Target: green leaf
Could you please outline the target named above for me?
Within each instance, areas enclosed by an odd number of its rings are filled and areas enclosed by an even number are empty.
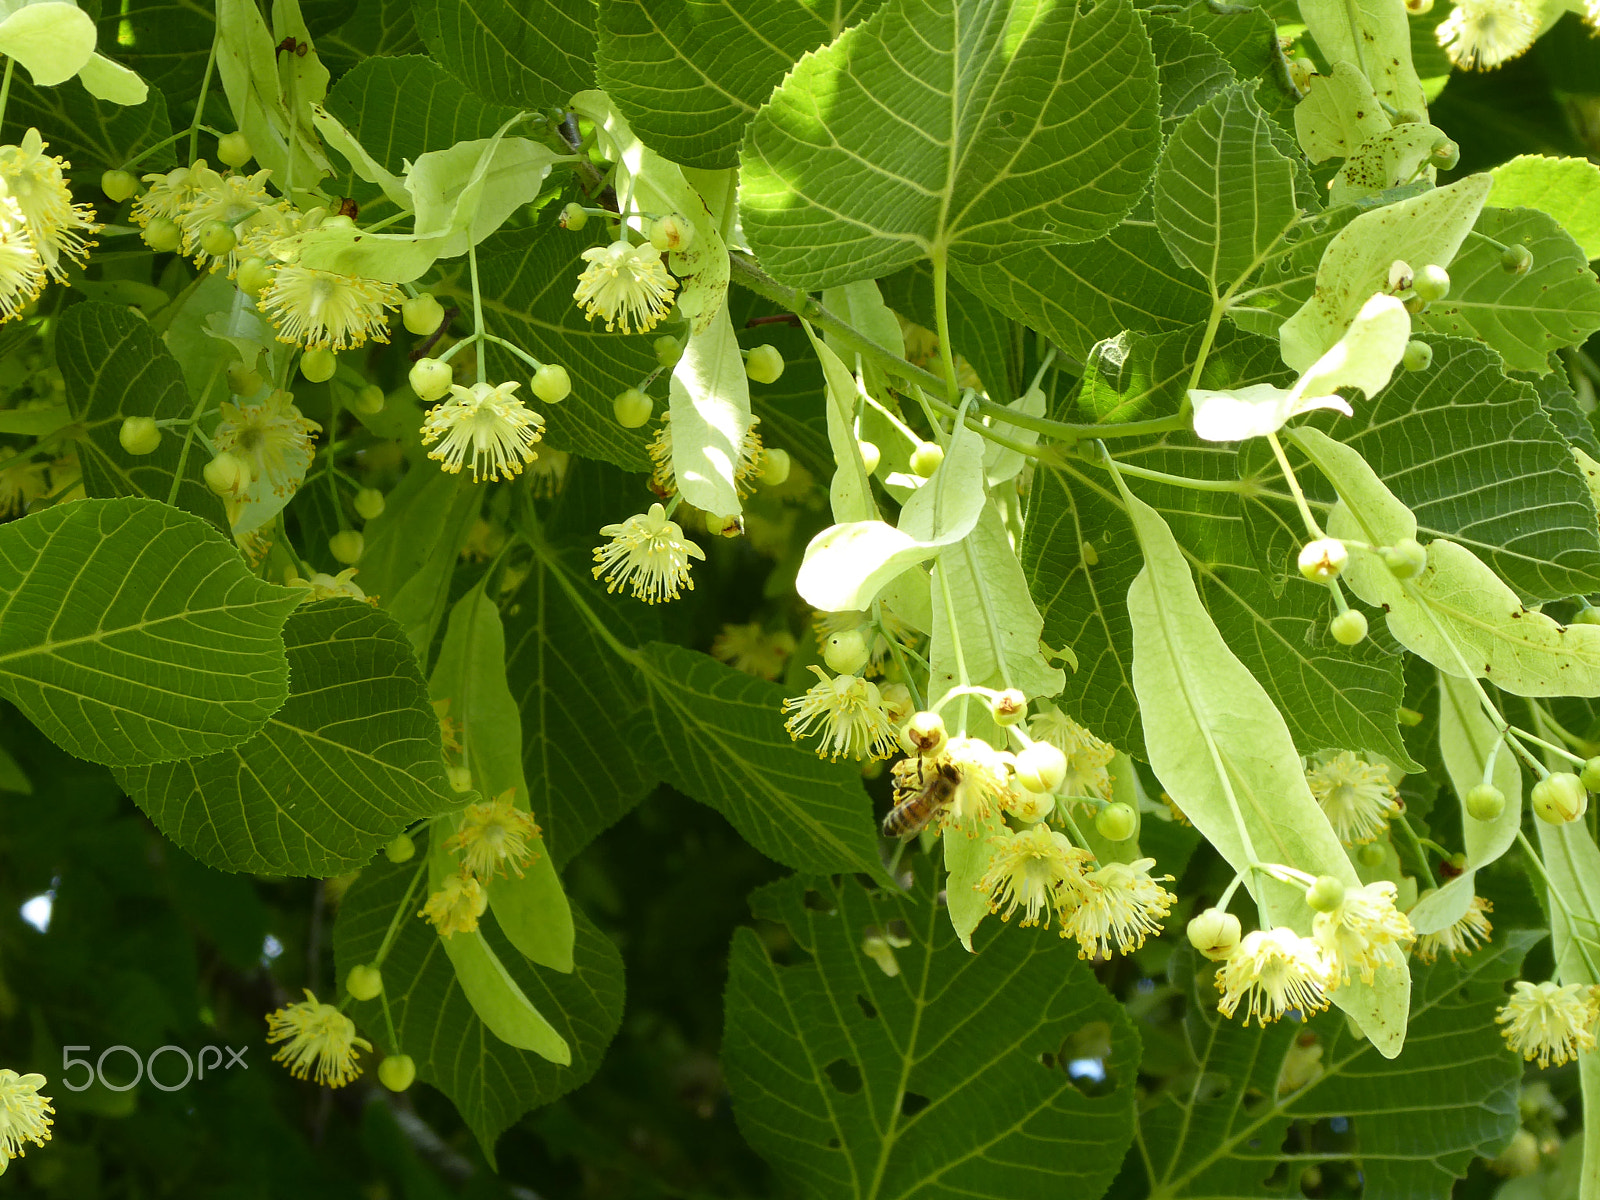
[[[440,1089],[455,1104],[493,1166],[497,1137],[528,1111],[546,1105],[590,1079],[621,1022],[624,992],[622,966],[615,944],[580,911],[576,913],[575,969],[570,975],[539,971],[522,959],[489,922],[481,926],[482,936],[517,986],[572,1049],[572,1065],[559,1065],[506,1044],[488,1030],[467,999],[434,927],[415,917],[424,897],[413,886],[422,864],[395,866],[380,857],[360,875],[340,904],[333,935],[337,974],[342,979],[353,965],[373,962],[393,922],[398,931],[383,966],[386,998],[399,1044],[390,1044],[379,1001],[351,1003],[352,1014],[369,1037],[390,1053],[403,1052],[415,1058],[419,1079]]]
[[[117,771],[118,780],[164,833],[204,863],[222,870],[323,877],[364,865],[372,853],[417,819],[436,815],[460,803],[446,781],[439,746],[439,728],[411,648],[393,618],[357,601],[341,599],[310,604],[296,611],[284,626],[291,681],[289,699],[253,739],[207,757]]]
[[[415,6],[411,0],[367,0],[358,4],[351,4],[349,19],[332,31],[320,34],[317,41],[318,51],[335,75],[341,79],[363,63],[378,59],[422,54],[424,47],[415,22]]]
[[[1197,324],[1182,330],[1152,335],[1126,332],[1096,344],[1087,358],[1076,405],[1082,418],[1100,423],[1129,421],[1175,414],[1185,402],[1194,363],[1207,330]],[[1196,387],[1205,388],[1240,388],[1256,384],[1288,382],[1289,378],[1273,341],[1224,326],[1217,330]]]
[[[742,510],[735,473],[742,458],[744,441],[751,424],[749,381],[729,313],[723,305],[704,331],[692,331],[670,376],[669,392],[672,438],[671,467],[683,500],[710,514],[736,518]]]
[[[1447,1200],[1476,1155],[1494,1156],[1518,1127],[1517,1094],[1523,1066],[1506,1049],[1493,1018],[1526,953],[1543,935],[1519,931],[1457,963],[1412,964],[1411,1027],[1404,1052],[1385,1062],[1334,1013],[1305,1025],[1282,1021],[1266,1029],[1246,1029],[1217,1015],[1210,970],[1185,949],[1178,964],[1178,980],[1190,997],[1184,1025],[1192,1065],[1180,1076],[1184,1084],[1162,1091],[1141,1115],[1139,1139],[1149,1154],[1151,1200],[1180,1200],[1277,1194],[1271,1173],[1289,1150],[1291,1127],[1320,1133],[1329,1117],[1349,1121],[1349,1134],[1336,1143],[1317,1141],[1323,1161],[1348,1162],[1360,1172],[1367,1196]],[[1282,1088],[1286,1067],[1305,1071],[1305,1041],[1314,1037],[1322,1068],[1301,1088]],[[1212,1086],[1195,1091],[1190,1079],[1213,1080]],[[1419,1109],[1429,1114],[1426,1122],[1412,1119]]]
[[[788,878],[755,893],[751,905],[765,920],[782,922],[809,959],[780,967],[749,928],[736,932],[731,958],[723,1055],[740,1129],[805,1197],[848,1198],[963,1196],[999,1199],[1048,1195],[1098,1196],[1111,1181],[1132,1132],[1137,1036],[1124,1011],[1057,939],[1037,931],[1003,929],[974,957],[959,947],[927,878],[913,895],[866,890],[855,882]],[[863,939],[901,929],[911,944],[892,949],[893,976],[863,951]],[[1098,1059],[1106,1082],[1080,1091],[1069,1074],[1070,1061]]]
[[[102,47],[109,50],[112,36],[116,36],[115,58],[138,72],[151,86],[152,97],[163,94],[171,103],[192,102],[197,96],[214,36],[215,24],[213,5],[194,0],[131,0],[101,25],[100,39]]]
[[[1491,185],[1489,176],[1477,175],[1359,215],[1332,238],[1317,267],[1315,291],[1302,307],[1284,323],[1279,332],[1284,361],[1296,371],[1305,371],[1338,341],[1362,305],[1375,293],[1384,290],[1392,262],[1402,260],[1418,271],[1425,265],[1450,263],[1475,220]]]
[[[1141,13],[1150,37],[1158,71],[1161,123],[1164,138],[1169,138],[1182,120],[1235,80],[1234,71],[1213,44],[1201,33],[1179,19],[1147,10]]]
[[[149,323],[124,307],[96,302],[73,305],[63,314],[56,337],[56,352],[74,418],[83,423],[86,436],[77,443],[86,493],[101,497],[134,496],[167,502],[176,474],[183,473],[175,498],[178,506],[208,520],[220,530],[227,530],[222,502],[204,483],[202,471],[208,456],[197,441],[186,448],[182,427],[165,429],[158,449],[147,455],[133,456],[121,447],[119,434],[126,416],[150,417],[157,420],[189,418],[195,409],[178,362],[150,329]]]
[[[635,662],[646,682],[654,728],[645,755],[673,787],[722,813],[748,842],[774,859],[800,871],[855,871],[881,878],[875,824],[857,765],[823,761],[808,747],[793,743],[784,729],[781,713],[784,688],[736,671],[692,650],[657,642],[644,646]]]
[[[1348,62],[1336,62],[1328,75],[1317,74],[1310,78],[1306,97],[1293,109],[1296,134],[1311,163],[1320,163],[1332,157],[1347,158],[1372,139],[1393,127],[1365,75]]]
[[[1509,370],[1546,374],[1553,349],[1580,345],[1600,327],[1600,282],[1588,265],[1586,255],[1554,218],[1533,208],[1486,208],[1449,268],[1451,287],[1448,297],[1429,306],[1418,320],[1423,329],[1486,341],[1504,358]],[[1533,255],[1532,266],[1521,276],[1506,271],[1501,264],[1502,246],[1525,245]]]
[[[756,5],[739,4],[734,0],[605,0],[600,10],[600,39],[597,60],[599,82],[644,142],[669,159],[688,166],[711,169],[737,166],[739,146],[748,123],[798,58],[829,43],[876,8],[878,0],[854,0],[824,4],[816,0],[778,0]]]
[[[1394,110],[1426,111],[1427,99],[1412,60],[1410,20],[1404,7],[1389,0],[1299,0],[1300,12],[1312,37],[1329,63],[1348,62],[1359,68],[1370,80],[1378,97]]]
[[[218,751],[250,739],[283,703],[289,691],[281,628],[301,594],[254,579],[223,535],[197,517],[144,499],[90,499],[48,509],[0,527],[0,691],[48,736],[77,757],[108,765],[155,763]]]
[[[870,18],[798,64],[750,125],[744,149],[741,194],[742,225],[766,270],[797,287],[816,288],[881,276],[925,258],[984,262],[1033,245],[1088,240],[1107,232],[1130,210],[1146,185],[1159,142],[1155,68],[1147,36],[1126,0],[1098,0],[1090,6],[1045,1],[1020,10],[998,0],[961,0],[932,12],[911,0],[890,0]],[[1034,180],[1048,171],[1048,187]]]
[[[1300,212],[1295,196],[1295,164],[1275,148],[1268,118],[1254,101],[1255,84],[1229,86],[1180,122],[1168,143],[1154,178],[1155,218],[1165,243],[1176,259],[1198,271],[1219,294],[1250,272],[1268,251],[1299,220]]]
[[[1232,653],[1202,605],[1177,541],[1157,512],[1132,496],[1126,498],[1146,563],[1127,594],[1133,633],[1133,684],[1140,706],[1151,767],[1179,808],[1233,866],[1263,910],[1263,925],[1288,925],[1308,935],[1312,916],[1300,887],[1253,874],[1254,862],[1284,863],[1314,875],[1330,874],[1355,887],[1360,880],[1306,782],[1303,764],[1283,719],[1258,681]],[[1385,1057],[1393,1058],[1404,1044],[1410,979],[1395,969],[1385,966],[1370,986],[1353,979],[1333,991],[1330,998],[1355,1021]]]
[[[1065,353],[1082,361],[1097,342],[1123,331],[1169,332],[1206,322],[1212,302],[1204,287],[1172,258],[1153,222],[1128,221],[1094,242],[1076,246],[1046,246],[976,267],[958,264],[952,274],[960,283],[1001,312],[1054,340]]]
[[[1468,911],[1474,896],[1477,872],[1503,856],[1515,842],[1522,816],[1522,771],[1515,754],[1501,742],[1500,735],[1483,711],[1473,688],[1459,677],[1438,674],[1440,756],[1458,801],[1466,862],[1464,870],[1422,900],[1407,914],[1415,931],[1422,935],[1437,932],[1456,922]],[[1485,780],[1489,753],[1496,753],[1490,780],[1506,797],[1502,815],[1489,822],[1475,819],[1466,809],[1466,794]]]
[[[480,96],[526,109],[539,109],[564,104],[571,94],[593,86],[596,13],[591,0],[420,0],[415,5],[415,21],[431,56]]]
[[[815,336],[807,323],[804,328],[824,373],[827,403],[828,436],[836,465],[829,486],[830,510],[836,523],[877,519],[878,511],[872,496],[870,480],[854,429],[854,413],[857,401],[855,377],[831,347]]]
[[[1600,166],[1585,159],[1526,154],[1514,158],[1490,171],[1495,182],[1488,203],[1497,209],[1531,208],[1543,212],[1555,219],[1589,259],[1600,258]]]
[[[143,104],[127,107],[95,99],[74,79],[59,87],[39,89],[18,76],[13,83],[6,114],[15,129],[38,128],[47,141],[48,153],[66,158],[79,180],[87,183],[105,169],[117,167],[172,135],[166,97],[154,87]],[[164,147],[141,161],[138,171],[164,170],[176,161],[172,149]]]

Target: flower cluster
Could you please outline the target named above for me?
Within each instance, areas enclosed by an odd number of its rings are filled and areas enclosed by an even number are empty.
[[[593,552],[596,563],[592,573],[596,579],[604,578],[609,593],[625,586],[631,587],[633,596],[650,604],[677,599],[683,589],[694,590],[689,568],[691,558],[704,559],[705,555],[698,545],[686,538],[681,527],[669,518],[662,504],[652,504],[647,513],[633,516],[623,522],[603,526],[599,532],[611,540]]]
[[[605,321],[608,332],[619,327],[624,334],[644,333],[654,328],[670,309],[677,285],[661,260],[661,252],[648,243],[636,246],[624,238],[604,247],[595,247],[583,252],[582,257],[587,264],[580,276],[573,297],[589,319],[599,317]]]
[[[489,901],[484,885],[510,871],[520,877],[538,855],[534,845],[541,832],[531,813],[516,806],[514,788],[486,802],[468,805],[455,832],[444,841],[443,848],[460,855],[460,870],[447,876],[438,890],[430,895],[419,915],[432,922],[442,937],[476,930]]]
[[[38,295],[48,279],[67,280],[66,263],[84,263],[93,236],[99,229],[90,206],[73,203],[65,174],[71,164],[45,152],[47,147],[36,129],[29,129],[20,144],[0,145],[0,321],[17,317]]]
[[[1510,1048],[1530,1062],[1536,1060],[1541,1069],[1575,1060],[1580,1052],[1595,1050],[1594,1026],[1600,1013],[1600,987],[1576,984],[1558,985],[1550,981],[1535,984],[1520,979],[1514,985],[1513,995],[1497,1013],[1496,1022],[1505,1026],[1502,1032]]]
[[[1390,783],[1387,765],[1369,763],[1349,751],[1341,751],[1313,765],[1306,773],[1307,785],[1341,841],[1347,845],[1359,845],[1372,842],[1386,831],[1389,819],[1400,810],[1397,790]]]
[[[40,1094],[40,1090],[46,1083],[44,1076],[37,1074],[21,1074],[9,1069],[0,1069],[0,1176],[5,1173],[10,1160],[24,1156],[26,1142],[41,1146],[50,1139],[53,1109],[49,1097]]]
[[[670,412],[662,415],[660,427],[647,448],[652,464],[651,489],[665,500],[678,493],[678,485],[672,459],[673,447]],[[764,466],[765,450],[757,427],[760,423],[760,417],[753,417],[741,441],[738,460],[734,466],[733,478],[736,494],[742,499],[753,493]]]
[[[319,1002],[311,990],[305,989],[305,999],[276,1010],[267,1017],[268,1043],[283,1043],[273,1056],[274,1060],[286,1064],[293,1075],[301,1079],[315,1078],[317,1083],[333,1087],[345,1086],[362,1074],[356,1063],[357,1049],[372,1050],[371,1043],[358,1036],[353,1021],[334,1006]]]
[[[445,472],[457,473],[470,461],[474,482],[514,477],[538,456],[532,446],[540,440],[544,426],[543,418],[512,394],[521,386],[518,380],[495,385],[479,382],[470,388],[452,385],[449,398],[430,410],[422,428],[422,443],[427,446],[438,440],[440,445],[428,453],[429,457],[440,461]]]
[[[1065,796],[1094,798],[1110,802],[1112,798],[1112,778],[1108,769],[1115,752],[1112,746],[1097,737],[1070,717],[1049,706],[1045,706],[1029,720],[1029,732],[1034,739],[1053,745],[1067,757],[1067,773],[1060,790]]]

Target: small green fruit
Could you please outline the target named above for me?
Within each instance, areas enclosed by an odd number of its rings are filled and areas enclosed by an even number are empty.
[[[109,170],[103,173],[101,180],[102,191],[113,202],[119,203],[132,197],[138,190],[138,180],[132,173],[124,170]]]
[[[327,382],[337,371],[337,358],[333,351],[325,347],[316,347],[305,351],[300,358],[299,369],[302,376],[309,381],[315,383]]]
[[[858,441],[857,446],[858,450],[861,455],[866,474],[871,475],[876,472],[881,459],[881,453],[877,445],[868,441]]]
[[[1433,357],[1433,351],[1431,345],[1420,340],[1413,339],[1408,342],[1403,353],[1402,364],[1405,370],[1414,372],[1425,370],[1432,365]]]
[[[397,865],[402,864],[410,860],[415,856],[416,850],[415,841],[408,835],[403,833],[396,836],[385,848],[385,855],[390,862]]]
[[[376,998],[383,991],[383,983],[380,970],[376,965],[368,964],[354,966],[348,973],[346,981],[346,989],[356,1001],[369,1001]]]
[[[1465,809],[1473,819],[1486,822],[1495,820],[1503,813],[1507,799],[1500,789],[1491,784],[1481,783],[1469,789],[1464,800]]]
[[[1431,155],[1431,162],[1437,169],[1446,171],[1453,170],[1460,162],[1460,149],[1458,144],[1448,138],[1442,138],[1432,146]]]
[[[1590,791],[1600,791],[1600,756],[1588,760],[1581,769],[1579,777],[1585,788]]]
[[[1129,804],[1118,802],[1106,806],[1097,813],[1094,823],[1097,832],[1109,841],[1118,842],[1125,841],[1134,835],[1138,827],[1137,813]]]
[[[355,494],[353,505],[357,513],[366,521],[374,520],[384,512],[386,505],[385,497],[382,492],[371,488],[362,488]]]
[[[613,399],[613,415],[620,426],[631,429],[642,427],[650,418],[653,411],[653,402],[649,396],[639,388],[628,388]]]
[[[178,249],[182,239],[181,229],[174,221],[165,217],[155,217],[146,225],[142,235],[143,240],[151,250],[159,252],[168,252]]]
[[[677,338],[667,335],[663,335],[656,338],[653,343],[653,348],[658,364],[665,369],[672,369],[680,360],[682,355],[683,347]]]
[[[1393,545],[1380,547],[1379,552],[1380,556],[1390,571],[1397,579],[1406,580],[1413,579],[1425,569],[1427,561],[1427,553],[1425,548],[1414,539],[1406,539]]]
[[[753,348],[745,360],[746,372],[749,378],[755,382],[763,384],[771,384],[777,381],[783,373],[785,365],[782,355],[775,346],[764,344]]]
[[[211,221],[202,227],[198,238],[200,247],[205,253],[214,257],[220,257],[228,254],[237,246],[237,237],[233,228],[224,221]]]
[[[674,213],[662,217],[653,222],[650,232],[650,243],[658,250],[665,252],[685,249],[693,242],[695,231],[693,225],[684,216]]]
[[[1331,913],[1343,903],[1345,887],[1342,881],[1332,875],[1321,875],[1306,890],[1306,902],[1315,912]]]
[[[935,472],[943,461],[944,451],[938,444],[930,442],[921,442],[910,455],[910,465],[913,472],[923,478],[930,478]]]
[[[1509,245],[1501,254],[1500,261],[1501,268],[1508,273],[1516,275],[1524,275],[1530,270],[1533,264],[1533,256],[1528,247],[1519,243]]]
[[[765,452],[761,481],[764,485],[776,487],[781,485],[788,480],[792,467],[792,460],[790,455],[782,449],[768,448]]]
[[[1014,768],[1016,779],[1027,791],[1042,793],[1054,792],[1063,782],[1069,764],[1064,753],[1056,746],[1047,742],[1039,741],[1026,746],[1015,755]]]
[[[252,480],[252,472],[244,460],[230,453],[220,453],[204,466],[203,475],[208,487],[219,496],[233,495],[249,486]]]
[[[1578,610],[1569,620],[1569,624],[1581,624],[1600,625],[1600,610],[1588,605]]]
[[[1330,623],[1330,631],[1335,640],[1343,645],[1354,646],[1364,640],[1368,633],[1368,621],[1364,614],[1354,609],[1348,609],[1334,617]]]
[[[1185,932],[1191,945],[1205,957],[1213,961],[1224,960],[1241,941],[1242,928],[1238,917],[1221,909],[1213,907],[1205,910],[1189,921]]]
[[[1551,824],[1560,825],[1582,818],[1587,809],[1587,792],[1578,776],[1568,772],[1556,772],[1535,783],[1530,793],[1530,803],[1537,817]]]
[[[364,537],[361,532],[354,530],[343,530],[329,537],[328,550],[335,560],[346,566],[355,565],[360,559],[364,551]]]
[[[1381,866],[1385,863],[1387,856],[1382,842],[1374,842],[1362,846],[1358,852],[1358,858],[1361,864],[1369,868],[1376,868]]]
[[[427,336],[435,333],[443,322],[445,315],[444,308],[431,293],[422,293],[404,301],[401,307],[402,322],[407,331],[418,336]]]
[[[859,675],[870,659],[870,646],[867,635],[860,629],[853,629],[832,634],[827,640],[823,649],[824,661],[834,673],[845,675]]]
[[[578,204],[573,202],[567,204],[562,211],[560,217],[560,223],[564,228],[574,231],[581,231],[586,225],[589,219],[589,214]]]
[[[350,402],[350,408],[361,415],[374,415],[382,411],[386,402],[386,395],[383,389],[375,384],[367,384],[357,391]]]
[[[558,364],[544,363],[536,370],[531,381],[531,389],[535,396],[547,404],[553,404],[561,402],[571,394],[572,387],[570,377],[566,369]]]
[[[152,452],[159,446],[161,439],[161,432],[152,418],[144,417],[127,417],[119,430],[119,441],[123,449],[129,454],[139,456],[146,455]]]
[[[250,161],[253,156],[253,148],[244,134],[240,132],[231,132],[218,138],[217,158],[229,167],[240,168]]]
[[[417,397],[425,403],[436,401],[448,394],[453,382],[453,372],[449,363],[433,358],[421,358],[411,367],[407,377]]]
[[[386,1088],[393,1092],[404,1092],[412,1085],[416,1076],[416,1069],[413,1059],[407,1055],[395,1055],[385,1058],[380,1064],[378,1070],[379,1079]]]
[[[1428,264],[1416,273],[1413,285],[1415,291],[1427,304],[1445,299],[1449,294],[1451,283],[1450,277],[1445,268],[1436,264]]]

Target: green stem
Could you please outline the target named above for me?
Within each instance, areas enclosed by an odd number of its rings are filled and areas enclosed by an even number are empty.
[[[468,254],[474,317],[474,328],[478,336],[475,341],[476,352],[477,382],[487,382],[486,363],[486,351],[484,343],[485,332],[483,318],[476,250],[475,246],[469,246]]]
[[[1420,875],[1425,880],[1427,888],[1435,888],[1437,884],[1426,860],[1426,855],[1418,837],[1405,815],[1401,813],[1394,816],[1391,821],[1391,828],[1398,827],[1402,833],[1402,838],[1413,855]]]
[[[959,395],[959,388],[950,333],[948,310],[948,262],[946,252],[942,249],[932,256],[936,333],[945,380],[947,402],[954,403]]]
[[[917,685],[914,675],[905,660],[903,650],[897,638],[892,635],[883,619],[883,607],[881,599],[875,599],[872,604],[872,617],[878,634],[884,638],[890,648],[890,652],[911,695],[916,708],[919,712],[927,706],[922,692]]]
[[[217,42],[220,35],[214,32],[203,77],[202,84],[196,104],[192,125],[188,133],[189,139],[189,160],[192,164],[198,156],[198,140],[201,124],[204,119],[204,114],[209,88],[215,67]]]
[[[1267,433],[1267,438],[1284,478],[1291,490],[1300,513],[1312,540],[1318,540],[1325,536],[1311,511],[1301,488],[1275,431]]]
[[[175,505],[180,487],[184,477],[187,457],[194,437],[197,431],[196,422],[203,411],[211,390],[224,368],[220,363],[213,370],[211,376],[201,391],[186,429],[172,483],[166,501],[169,506]]]
[[[14,59],[7,56],[3,77],[0,81],[0,127],[3,127],[4,116],[7,108],[9,94],[15,63]]]
[[[400,927],[400,921],[409,908],[412,897],[427,865],[425,857],[414,872],[400,903],[397,907],[372,964],[380,967],[390,950]]]
[[[1573,753],[1565,748],[1554,744],[1519,728],[1508,725],[1508,732],[1520,739],[1537,745],[1554,754],[1568,761],[1581,767],[1587,760]]]
[[[964,689],[971,686],[960,635],[952,594],[949,587],[946,570],[942,556],[935,560],[935,570],[938,576],[951,644],[956,660],[959,686]],[[966,736],[968,712],[968,699],[963,695],[959,735]]]
[[[1120,460],[1114,460],[1107,454],[1105,460],[1098,459],[1090,460],[1096,465],[1104,467],[1106,460],[1115,462],[1117,471],[1125,475],[1185,488],[1190,490],[1246,494],[1255,494],[1255,487],[1246,480],[1206,480],[1176,475],[1132,465]]]

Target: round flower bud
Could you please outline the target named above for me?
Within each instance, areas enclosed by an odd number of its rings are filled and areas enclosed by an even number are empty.
[[[361,532],[353,530],[343,530],[330,537],[328,545],[330,554],[339,562],[347,566],[358,563],[364,551],[364,537]]]
[[[1417,294],[1426,302],[1430,303],[1443,300],[1448,296],[1451,282],[1449,275],[1445,268],[1436,264],[1428,264],[1416,273],[1413,286]]]
[[[1336,641],[1343,645],[1353,646],[1364,640],[1368,632],[1368,622],[1364,614],[1354,609],[1348,609],[1334,616],[1330,623],[1330,632]]]
[[[652,344],[657,362],[662,368],[669,369],[675,366],[681,359],[683,347],[677,338],[667,335],[663,335],[654,339]]]
[[[273,268],[261,257],[250,257],[240,264],[234,278],[237,287],[243,292],[253,298],[258,296],[273,280]]]
[[[149,454],[157,448],[161,440],[161,431],[151,417],[127,417],[119,430],[119,443],[128,454],[140,456]]]
[[[409,333],[419,336],[427,336],[437,331],[442,323],[445,315],[444,308],[431,293],[422,293],[403,302],[401,308],[402,323]]]
[[[1569,772],[1556,772],[1535,783],[1531,791],[1530,802],[1535,814],[1546,822],[1556,825],[1564,824],[1581,818],[1587,810],[1587,793],[1579,777]]]
[[[1498,1156],[1489,1162],[1489,1168],[1498,1175],[1513,1179],[1532,1175],[1538,1171],[1542,1162],[1538,1136],[1528,1129],[1522,1128],[1517,1131],[1508,1147]]]
[[[181,243],[182,233],[177,223],[167,217],[155,217],[145,227],[142,234],[143,240],[150,249],[159,252],[175,251]]]
[[[1459,875],[1467,866],[1467,858],[1464,852],[1456,852],[1441,864],[1441,868],[1448,867],[1453,874]]]
[[[1508,246],[1501,254],[1500,263],[1502,269],[1508,273],[1516,275],[1524,275],[1530,270],[1533,263],[1533,256],[1528,247],[1519,243],[1515,243]]]
[[[263,376],[252,367],[241,361],[231,364],[227,369],[227,381],[232,394],[240,396],[251,396],[259,392],[266,382]]]
[[[1434,0],[1404,0],[1404,5],[1407,12],[1414,16],[1421,16],[1430,13],[1434,6]]]
[[[1362,846],[1358,852],[1357,858],[1362,865],[1372,869],[1383,865],[1387,857],[1383,842],[1373,842]]]
[[[433,358],[421,358],[409,370],[408,377],[411,387],[420,400],[426,403],[439,400],[448,393],[453,382],[453,372],[449,363]]]
[[[560,223],[564,228],[574,231],[581,231],[587,224],[589,216],[582,206],[574,202],[566,204],[560,215]]]
[[[1053,744],[1038,740],[1015,754],[1014,768],[1017,780],[1027,791],[1049,793],[1059,788],[1064,780],[1068,764],[1065,754]]]
[[[249,486],[252,476],[249,466],[244,460],[230,453],[225,452],[219,454],[204,466],[203,475],[208,487],[219,496],[231,495]]]
[[[1298,562],[1300,572],[1307,579],[1314,582],[1325,582],[1337,578],[1348,560],[1348,553],[1341,539],[1321,538],[1307,543],[1300,552]]]
[[[750,351],[745,363],[747,376],[753,381],[763,384],[771,384],[777,381],[783,373],[785,364],[782,356],[775,346],[764,344],[755,347]]]
[[[1600,757],[1590,758],[1580,770],[1580,779],[1586,789],[1590,791],[1600,791]]]
[[[386,505],[385,497],[382,492],[372,488],[361,488],[355,495],[352,505],[365,522],[375,519],[384,512]]]
[[[1214,907],[1205,910],[1190,920],[1186,928],[1186,934],[1191,945],[1209,960],[1218,961],[1226,959],[1241,940],[1242,934],[1241,924],[1237,916]]]
[[[693,226],[687,218],[674,212],[653,221],[650,232],[650,240],[653,247],[662,252],[686,249],[693,242],[695,231]]]
[[[1431,345],[1420,340],[1413,339],[1408,342],[1403,353],[1402,364],[1405,370],[1414,372],[1425,370],[1432,364],[1433,356]]]
[[[990,702],[990,714],[1000,726],[1014,725],[1026,715],[1027,701],[1025,694],[1015,687],[999,692]]]
[[[301,356],[299,363],[299,371],[304,378],[313,383],[327,382],[337,372],[337,358],[334,352],[326,347],[316,347],[305,351]]]
[[[325,229],[353,229],[356,225],[353,217],[346,213],[332,213],[321,222],[319,227]]]
[[[1448,138],[1442,138],[1432,146],[1431,155],[1432,163],[1437,169],[1446,171],[1453,170],[1460,162],[1460,150],[1458,144]]]
[[[376,998],[383,991],[383,982],[379,967],[374,964],[354,966],[348,973],[346,981],[346,989],[356,1001],[369,1001]]]
[[[200,229],[199,240],[200,248],[210,255],[219,257],[230,253],[237,244],[237,237],[232,227],[224,221],[212,221],[207,223]]]
[[[931,442],[921,442],[910,455],[910,465],[913,472],[923,478],[931,478],[942,462],[945,453],[940,446]]]
[[[865,471],[869,475],[874,474],[881,460],[881,454],[877,445],[869,441],[858,441],[857,445],[858,451],[861,455]]]
[[[788,480],[792,466],[791,456],[782,449],[766,448],[761,482],[768,486],[780,486]]]
[[[1379,547],[1379,553],[1386,566],[1395,577],[1402,580],[1412,579],[1422,572],[1427,562],[1427,553],[1425,548],[1414,539],[1406,539],[1391,546]]]
[[[614,416],[619,425],[625,428],[639,428],[649,420],[653,410],[653,402],[649,396],[639,388],[628,388],[613,399]]]
[[[385,1058],[379,1065],[378,1073],[381,1083],[392,1092],[403,1092],[409,1088],[415,1080],[416,1068],[413,1059],[407,1055],[394,1055]]]
[[[241,168],[253,158],[253,150],[247,137],[242,132],[232,132],[218,137],[217,158],[229,167]]]
[[[416,850],[415,841],[408,835],[403,833],[398,835],[387,844],[384,851],[387,860],[396,865],[402,864],[410,860],[415,856]]]
[[[534,373],[531,380],[531,392],[547,405],[561,402],[571,394],[572,388],[570,377],[566,369],[558,364],[544,363]]]
[[[823,656],[829,668],[839,675],[858,675],[866,665],[870,656],[868,639],[859,628],[831,634],[824,645]]]
[[[1106,806],[1097,813],[1094,822],[1096,831],[1103,837],[1112,842],[1126,841],[1136,833],[1139,825],[1137,814],[1131,806],[1125,803],[1117,802]]]
[[[101,180],[102,191],[113,202],[119,203],[132,197],[138,190],[138,180],[132,173],[124,170],[109,170],[103,173]]]
[[[1504,793],[1492,784],[1481,783],[1469,789],[1464,800],[1466,811],[1474,820],[1487,822],[1497,819],[1504,811],[1506,800]]]
[[[1391,263],[1387,276],[1387,290],[1391,293],[1397,293],[1411,290],[1413,282],[1413,274],[1409,264],[1402,260],[1395,260]]]
[[[937,712],[923,711],[913,715],[904,728],[904,738],[911,750],[925,757],[933,757],[942,751],[947,741],[947,730],[942,717]]]
[[[386,402],[386,396],[384,390],[376,384],[367,384],[357,391],[350,402],[350,407],[356,412],[363,415],[374,415],[382,411]]]
[[[1344,899],[1345,887],[1342,881],[1332,875],[1320,875],[1306,889],[1306,902],[1315,912],[1328,913],[1333,911],[1341,905]]]
[[[458,793],[465,793],[472,790],[472,782],[470,770],[464,766],[452,766],[447,768],[447,779],[453,790]]]

